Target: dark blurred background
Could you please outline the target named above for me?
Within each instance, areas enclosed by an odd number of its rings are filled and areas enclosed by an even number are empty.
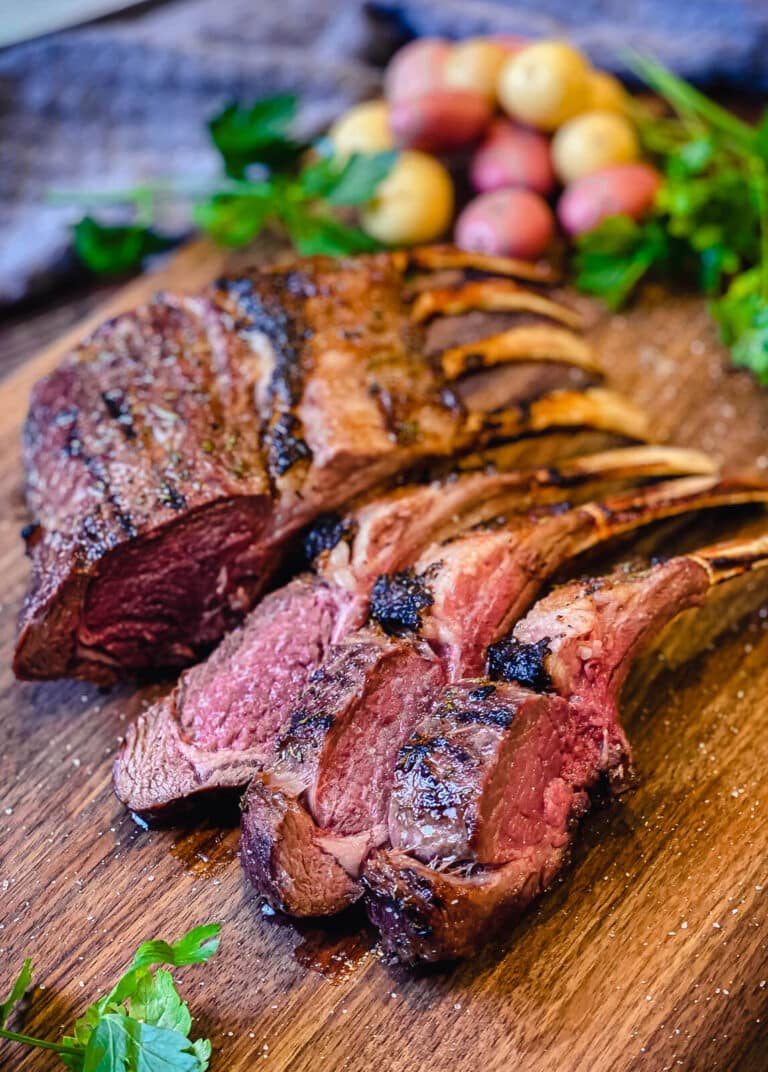
[[[768,0],[413,0],[360,3],[349,0],[176,0],[135,5],[107,0],[52,0],[29,5],[3,0],[0,4],[0,251],[0,373],[5,372],[95,304],[110,286],[87,280],[71,254],[69,226],[83,214],[83,206],[50,202],[51,190],[111,191],[172,174],[211,175],[217,165],[204,122],[229,99],[249,100],[279,91],[298,91],[302,99],[301,126],[315,134],[354,100],[377,95],[382,66],[398,45],[416,34],[459,38],[478,33],[510,33],[532,38],[567,36],[599,66],[623,74],[622,51],[628,45],[656,56],[681,74],[722,94],[744,96],[768,88]],[[166,229],[183,228],[170,206]]]

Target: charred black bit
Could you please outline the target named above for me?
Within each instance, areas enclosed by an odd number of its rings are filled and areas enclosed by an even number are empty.
[[[466,762],[470,758],[467,752],[441,735],[435,736],[416,734],[409,742],[400,748],[396,763],[396,770],[407,775],[418,765],[420,776],[428,775],[430,768],[429,759],[436,750],[441,749],[447,752],[460,763]]]
[[[312,562],[323,552],[332,550],[344,539],[351,540],[354,536],[357,527],[355,522],[350,518],[334,512],[328,512],[317,517],[305,533],[303,540],[303,548],[305,557],[308,562]]]
[[[409,568],[393,574],[384,574],[377,578],[372,591],[370,617],[379,624],[388,635],[403,636],[410,632],[418,631],[421,626],[421,611],[433,603],[433,596],[427,585],[423,575],[417,576],[413,568]]]
[[[476,708],[468,708],[455,712],[453,716],[456,722],[464,724],[479,724],[492,725],[504,729],[508,728],[514,721],[518,710],[514,707],[485,707],[481,706]]]
[[[299,461],[311,457],[310,448],[302,436],[298,434],[301,428],[299,420],[289,412],[284,412],[276,421],[270,430],[268,438],[269,443],[270,469],[278,476],[282,476]]]
[[[137,434],[134,426],[132,412],[124,391],[120,388],[113,388],[102,393],[102,399],[111,418],[118,423],[126,438],[135,439]]]
[[[741,557],[734,556],[712,557],[708,559],[710,566],[715,570],[734,568],[745,571],[751,571],[755,564],[755,560],[753,556],[746,555]]]
[[[119,507],[114,496],[110,495],[109,500],[114,509],[115,516],[128,539],[136,539],[138,532],[134,525],[133,520],[129,512],[124,510]]]
[[[33,521],[26,524],[21,528],[20,533],[21,539],[26,543],[28,547],[34,546],[42,532],[42,528],[39,521]]]
[[[325,731],[333,725],[334,718],[332,714],[319,712],[313,714],[307,713],[305,708],[297,708],[292,711],[289,728],[286,734],[286,739],[294,735],[306,736],[317,730]]]
[[[496,686],[489,683],[472,690],[468,695],[469,702],[481,702],[485,700],[496,691]]]
[[[465,355],[463,372],[467,375],[481,370],[484,366],[484,355],[482,351],[468,353]]]
[[[551,638],[545,637],[533,644],[524,644],[509,636],[490,646],[488,650],[488,673],[492,679],[518,683],[539,693],[553,689],[553,683],[545,667],[544,658],[551,650],[549,646]]]
[[[158,501],[163,505],[169,506],[173,509],[178,511],[186,509],[187,505],[187,499],[182,493],[167,480],[160,484],[158,491]]]

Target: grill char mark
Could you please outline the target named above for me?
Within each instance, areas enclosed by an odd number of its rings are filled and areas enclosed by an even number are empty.
[[[311,451],[303,436],[301,423],[294,412],[301,400],[306,372],[306,345],[314,333],[306,321],[306,302],[315,295],[316,289],[308,273],[299,269],[257,278],[252,276],[218,281],[217,285],[233,300],[240,315],[239,329],[259,331],[269,339],[275,353],[275,363],[267,390],[268,404],[271,410],[269,425],[264,437],[269,471],[276,477],[282,477],[298,463],[311,458]]]
[[[428,586],[428,576],[416,574],[412,567],[392,574],[381,575],[376,581],[372,589],[370,617],[389,635],[402,636],[418,631],[422,625],[421,611],[432,605],[433,597]]]
[[[509,682],[516,682],[538,693],[549,691],[554,687],[545,664],[545,656],[550,654],[550,637],[545,637],[533,644],[522,643],[513,637],[506,637],[489,647],[488,652],[488,672],[491,679]]]

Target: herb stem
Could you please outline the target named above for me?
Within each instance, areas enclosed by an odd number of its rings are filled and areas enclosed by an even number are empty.
[[[23,1034],[10,1031],[4,1028],[0,1028],[0,1037],[26,1045],[53,1051],[59,1054],[73,1056],[77,1057],[82,1056],[82,1051],[71,1047],[31,1037]]]
[[[708,123],[713,127],[730,136],[740,149],[751,152],[754,144],[754,130],[747,124],[684,81],[647,57],[629,49],[623,54],[628,66],[654,90],[668,100],[684,120],[694,118]]]

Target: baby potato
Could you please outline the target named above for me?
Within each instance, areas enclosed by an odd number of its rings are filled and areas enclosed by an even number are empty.
[[[385,73],[384,87],[387,100],[394,102],[404,99],[420,96],[438,89],[444,85],[444,69],[445,63],[452,49],[452,45],[446,40],[438,38],[422,38],[410,42],[396,52],[390,61]]]
[[[619,80],[606,72],[595,70],[590,70],[588,75],[589,105],[590,110],[607,111],[625,114],[627,110],[627,94]]]
[[[437,153],[461,147],[479,138],[487,126],[491,116],[491,106],[485,97],[474,91],[455,89],[442,89],[411,99],[400,100],[392,104],[389,120],[395,142],[399,147],[419,149]]]
[[[491,40],[502,45],[506,50],[508,55],[515,54],[530,44],[530,39],[518,35],[506,33],[494,34]]]
[[[470,180],[475,190],[483,193],[511,187],[523,187],[547,196],[555,186],[555,176],[551,160],[549,142],[543,134],[505,119],[495,119],[491,125],[483,141],[473,156],[470,166]]]
[[[445,61],[443,75],[446,87],[469,90],[481,94],[494,106],[496,101],[496,85],[501,68],[509,57],[511,51],[502,43],[489,38],[470,38],[458,44],[451,49]]]
[[[616,215],[627,215],[634,219],[639,219],[651,209],[661,182],[660,174],[650,165],[643,163],[631,163],[613,166],[591,174],[570,185],[560,197],[557,208],[557,214],[561,225],[566,232],[572,235],[585,233],[593,229],[605,218]]]
[[[551,240],[554,230],[554,217],[548,205],[541,196],[531,191],[520,189],[506,189],[480,195],[468,204],[457,220],[454,237],[458,248],[491,255],[510,256],[534,260],[541,254]]]
[[[341,156],[346,156],[356,153],[372,153],[384,151],[392,148],[394,144],[389,122],[389,106],[385,100],[373,100],[360,103],[341,115],[333,124],[328,132],[328,136],[337,154]]]
[[[580,53],[565,43],[556,41],[546,41],[528,46],[507,60],[500,73],[497,88],[499,101],[508,115],[522,122],[546,131],[552,131],[589,105],[589,69],[586,61]]]
[[[609,111],[590,111],[577,116],[566,123],[557,131],[552,142],[552,156],[555,169],[561,181],[567,184],[606,167],[635,160],[639,154],[638,140],[633,126],[625,117]]]
[[[444,233],[450,225],[454,206],[454,194],[452,180],[447,170],[439,161],[419,151],[410,150],[401,153],[391,172],[380,184],[373,199],[362,211],[361,220],[364,230],[375,239],[387,245],[410,245],[430,242]]]

